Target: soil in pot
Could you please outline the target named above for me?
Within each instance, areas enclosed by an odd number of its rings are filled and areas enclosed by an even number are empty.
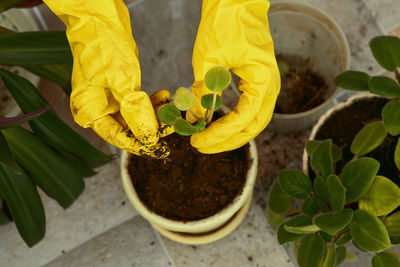
[[[282,78],[281,85],[281,89],[275,108],[274,112],[282,114],[292,114],[304,112],[313,108],[323,103],[328,89],[328,84],[322,76],[312,70],[312,65],[309,59],[305,59],[299,56],[278,54],[276,57],[278,62],[284,62],[289,66],[289,70]]]
[[[329,138],[343,150],[343,160],[337,163],[336,167],[338,172],[340,172],[346,163],[350,161],[354,156],[350,150],[351,143],[356,134],[361,130],[363,126],[369,122],[375,121],[381,119],[381,111],[383,107],[388,101],[387,99],[374,97],[375,98],[368,98],[354,102],[352,105],[348,106],[343,109],[336,112],[328,119],[324,123],[316,134],[315,139],[320,140]],[[375,150],[365,155],[365,156],[374,158],[380,162],[380,168],[378,174],[387,177],[400,186],[400,182],[398,178],[400,173],[394,162],[394,151],[399,137],[393,137],[389,133],[383,143]]]
[[[228,205],[242,192],[246,179],[247,172],[250,165],[248,144],[236,150],[212,155],[200,153],[190,145],[190,138],[178,135],[174,133],[164,138],[171,150],[170,156],[164,160],[158,160],[130,155],[128,169],[131,179],[140,199],[149,209],[162,216],[171,219],[182,221],[189,221],[203,219],[213,215]]]

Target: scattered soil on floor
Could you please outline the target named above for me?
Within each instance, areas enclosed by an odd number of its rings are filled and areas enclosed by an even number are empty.
[[[303,112],[311,109],[323,103],[328,89],[328,84],[324,78],[319,74],[312,71],[312,67],[309,59],[305,59],[294,55],[282,55],[280,54],[276,57],[278,62],[286,62],[289,66],[289,72],[285,74],[282,80],[280,93],[275,108],[274,112],[282,114],[291,114]]]
[[[329,138],[343,150],[343,160],[342,160],[336,164],[337,172],[340,172],[346,163],[350,161],[355,156],[351,153],[350,148],[352,141],[356,135],[362,128],[367,123],[381,119],[381,111],[383,107],[388,101],[387,99],[376,97],[358,101],[332,115],[322,126],[316,135],[316,140],[321,140]],[[394,162],[394,151],[399,137],[394,137],[388,134],[388,135],[382,144],[376,149],[364,156],[367,157],[371,157],[379,161],[381,165],[378,174],[387,177],[400,186],[400,182],[398,178],[400,173]]]
[[[130,155],[129,166],[128,168],[135,188],[142,202],[151,210],[158,214],[167,218],[184,221],[199,220],[213,215],[232,202],[234,198],[241,193],[244,185],[249,164],[249,145],[233,151],[209,155],[200,153],[190,145],[190,138],[172,134],[163,139],[171,150],[170,156],[165,161]]]

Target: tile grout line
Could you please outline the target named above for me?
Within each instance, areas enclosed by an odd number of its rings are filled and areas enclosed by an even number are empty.
[[[176,267],[176,266],[165,245],[163,241],[159,232],[153,228],[151,224],[150,224],[159,242],[160,243],[163,250],[166,255],[168,260],[171,264],[172,267]]]
[[[52,258],[46,262],[41,264],[40,266],[45,266],[54,261],[58,259],[63,256],[68,254],[74,250],[90,242],[96,238],[102,235],[115,228],[120,226],[125,223],[131,220],[137,216],[139,216],[139,214],[135,214],[132,216],[130,216],[126,219],[122,221],[107,228],[98,234],[74,246],[66,251],[60,255],[56,256]]]

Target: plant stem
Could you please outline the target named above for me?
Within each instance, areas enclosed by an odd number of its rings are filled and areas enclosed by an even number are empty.
[[[187,110],[190,112],[193,117],[197,120],[201,119],[195,115],[192,111],[191,109]]]
[[[299,208],[295,208],[290,210],[283,214],[283,216],[288,216],[300,213],[301,211],[301,207],[297,207]]]
[[[388,249],[384,250],[384,251],[394,256],[399,259],[400,259],[400,255],[396,253],[392,250],[391,249]]]
[[[400,73],[396,67],[395,71],[395,75],[398,82],[399,84],[400,82]]]
[[[215,107],[217,95],[217,93],[215,90],[213,93],[213,100],[211,109],[209,117],[207,119],[207,123],[210,123],[211,122]]]

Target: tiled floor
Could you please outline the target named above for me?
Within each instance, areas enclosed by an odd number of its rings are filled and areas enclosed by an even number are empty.
[[[256,139],[259,146],[273,142],[287,143],[296,150],[294,156],[282,155],[275,155],[269,151],[260,153],[260,169],[253,204],[244,222],[229,236],[212,244],[200,246],[187,246],[168,240],[156,233],[146,221],[140,217],[126,199],[119,180],[119,171],[116,161],[99,169],[97,175],[86,180],[86,190],[72,207],[64,211],[51,200],[45,197],[45,206],[47,218],[47,231],[45,239],[32,249],[28,249],[19,237],[14,225],[10,224],[0,227],[0,266],[115,266],[285,266],[293,266],[284,249],[278,245],[275,235],[267,223],[263,211],[265,206],[266,190],[276,176],[278,168],[292,167],[297,168],[301,166],[301,156],[302,146],[308,132],[278,136],[272,135],[266,131]],[[191,56],[196,30],[200,19],[201,1],[171,0],[130,0],[129,5],[133,23],[133,31],[139,48],[142,71],[142,85],[149,93],[160,88],[174,89],[182,85],[189,85],[192,80]],[[367,71],[373,75],[383,71],[374,61],[368,47],[369,40],[374,36],[393,31],[400,26],[400,0],[338,0],[334,1],[308,0],[295,0],[317,7],[329,14],[341,27],[348,38],[351,52],[351,68]],[[57,112],[73,124],[68,109],[68,105],[60,105]],[[54,18],[48,28],[53,29],[63,28]],[[55,90],[45,81],[40,87],[45,91]],[[45,7],[41,7],[41,12],[50,14]],[[89,131],[82,131],[92,138],[94,137]],[[101,144],[106,151],[105,145],[98,140],[94,142]],[[276,165],[275,169],[264,167]],[[282,162],[273,157],[282,157]]]

